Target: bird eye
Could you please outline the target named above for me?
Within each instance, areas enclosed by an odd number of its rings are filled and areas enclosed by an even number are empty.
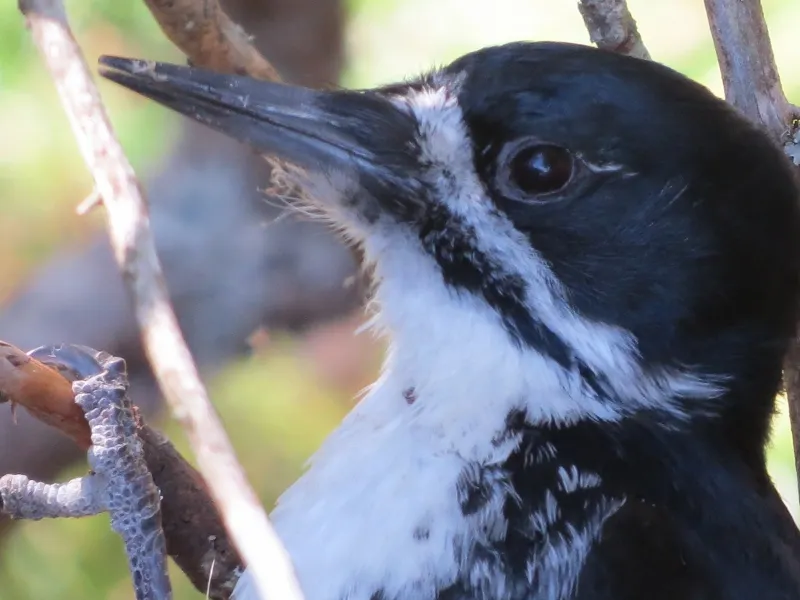
[[[569,151],[559,146],[548,144],[538,144],[523,148],[512,157],[509,166],[509,174],[512,184],[527,195],[541,195],[557,191],[565,187],[572,177],[574,166],[573,157]]]

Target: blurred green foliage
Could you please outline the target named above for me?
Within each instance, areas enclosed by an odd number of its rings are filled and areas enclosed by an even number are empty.
[[[90,192],[90,183],[51,84],[45,74],[13,2],[0,3],[0,188],[0,267],[3,273],[1,293],[8,294],[27,272],[64,244],[79,244],[99,225],[97,216],[81,220],[73,215],[74,206]],[[548,0],[495,0],[489,4],[475,0],[347,0],[352,19],[347,39],[349,61],[343,80],[347,85],[362,86],[412,75],[477,47],[517,39],[549,39],[588,42],[574,3]],[[231,366],[216,377],[210,389],[255,487],[267,505],[297,476],[305,460],[347,411],[356,386],[332,387],[318,375],[296,340],[282,339],[271,344],[269,353]],[[23,523],[5,543],[0,556],[0,600],[133,598],[120,542],[110,531],[106,516],[74,521]],[[653,56],[721,92],[716,63],[700,2],[692,0],[630,0],[630,5]],[[67,0],[72,23],[91,65],[103,53],[176,60],[180,57],[159,31],[141,1]],[[170,148],[178,123],[177,117],[153,104],[101,81],[101,89],[121,139],[140,175],[155,169]],[[792,25],[800,22],[800,5],[790,0],[769,0],[765,3],[776,53],[789,97],[800,97],[800,75],[788,68],[800,61],[800,49]],[[771,471],[792,509],[798,504],[787,418],[783,409],[776,419],[774,443],[769,456]],[[176,599],[201,598],[175,568]],[[180,432],[171,422],[163,427],[183,452],[189,451]],[[80,475],[84,469],[79,466],[62,478]],[[375,365],[366,365],[365,370],[376,373]]]

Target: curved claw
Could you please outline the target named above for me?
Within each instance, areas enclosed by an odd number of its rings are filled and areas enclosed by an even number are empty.
[[[29,351],[27,355],[56,370],[70,382],[85,379],[103,372],[104,368],[101,363],[107,353],[99,351],[87,346],[64,343],[60,344],[41,346]]]

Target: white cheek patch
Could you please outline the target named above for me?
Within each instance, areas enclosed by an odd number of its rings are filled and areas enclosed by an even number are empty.
[[[378,234],[371,235],[364,244],[365,253],[375,264],[375,274],[378,279],[376,297],[381,309],[373,325],[386,331],[391,349],[385,368],[400,389],[414,387],[417,399],[410,408],[401,396],[391,400],[381,395],[368,395],[355,410],[383,414],[391,420],[399,410],[412,413],[416,422],[440,429],[450,447],[466,458],[477,458],[496,432],[503,429],[506,417],[516,408],[525,407],[528,418],[536,422],[575,422],[581,419],[616,420],[619,416],[615,406],[594,396],[581,385],[578,375],[561,369],[551,358],[533,351],[524,351],[510,341],[499,314],[484,301],[472,294],[455,290],[446,285],[435,262],[421,250],[413,233],[404,233],[387,227]],[[501,455],[506,449],[498,445],[497,450]]]
[[[464,220],[476,233],[475,246],[496,265],[501,265],[506,272],[518,275],[527,283],[526,305],[538,319],[568,345],[575,355],[596,373],[605,377],[615,393],[632,409],[650,407],[670,410],[677,416],[682,416],[677,406],[668,401],[677,398],[716,398],[724,392],[722,378],[705,377],[671,366],[645,372],[641,364],[637,341],[630,332],[619,327],[591,320],[579,314],[570,304],[561,284],[545,261],[508,219],[494,209],[474,169],[471,144],[453,91],[444,87],[415,93],[404,100],[419,123],[420,143],[424,158],[429,165],[429,181],[438,191],[437,198],[450,212]]]

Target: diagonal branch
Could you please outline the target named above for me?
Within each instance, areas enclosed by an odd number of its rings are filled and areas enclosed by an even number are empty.
[[[144,0],[146,4],[167,37],[185,54],[193,65],[224,73],[245,74],[258,79],[273,81],[280,81],[280,75],[258,51],[253,45],[250,36],[238,25],[232,21],[215,0]]]
[[[291,216],[282,219],[285,208],[263,191],[270,181],[270,165],[243,145],[186,120],[167,157],[143,183],[150,208],[150,217],[159,257],[183,335],[204,378],[249,351],[248,336],[260,328],[318,335],[315,326],[344,316],[361,302],[362,278],[355,277],[354,285],[342,285],[355,274],[352,254],[324,224]],[[87,244],[63,248],[31,272],[0,308],[0,330],[4,339],[23,349],[57,341],[76,341],[124,357],[128,365],[132,399],[146,416],[159,414],[165,405],[142,349],[138,326],[105,231],[93,231]],[[253,45],[286,77],[315,88],[338,80],[341,68],[343,15],[341,0],[220,0],[235,23],[247,23],[248,34],[254,35]],[[66,466],[84,457],[78,447],[22,410],[16,420],[10,410],[0,407],[0,473],[24,473],[38,480],[52,481]],[[0,545],[16,523],[0,515]],[[190,228],[184,218],[186,209],[194,213]]]
[[[726,100],[752,120],[761,124],[778,142],[783,141],[790,128],[795,109],[787,100],[782,88],[760,0],[704,0],[722,78]]]
[[[149,361],[173,413],[185,430],[203,475],[220,510],[224,522],[252,573],[259,590],[269,598],[299,600],[302,595],[290,561],[236,458],[229,440],[200,380],[170,304],[160,264],[156,255],[145,200],[132,168],[114,134],[85,60],[69,28],[61,0],[20,0],[20,7],[35,42],[52,77],[71,124],[81,152],[94,178],[95,186],[107,209],[108,227],[115,256],[130,292]]]

